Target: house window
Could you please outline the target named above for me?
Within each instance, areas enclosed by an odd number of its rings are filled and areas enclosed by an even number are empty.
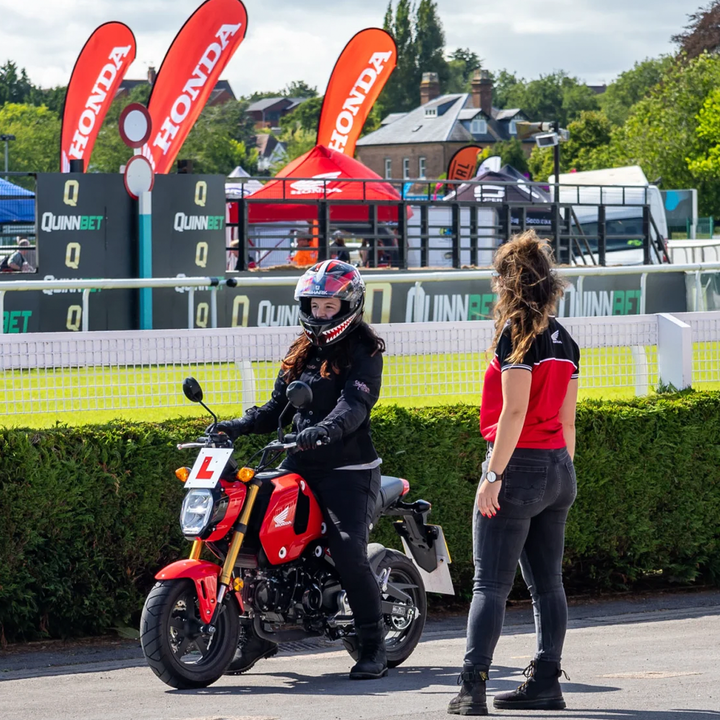
[[[392,178],[392,162],[391,158],[385,158],[385,179],[389,179]]]
[[[409,158],[404,158],[403,161],[403,178],[407,180],[410,176],[410,162]]]
[[[515,120],[511,120],[509,124],[509,132],[512,136],[517,134],[517,125]]]
[[[419,178],[426,178],[426,157],[419,157],[418,162]]]
[[[487,121],[483,118],[476,118],[472,120],[471,127],[471,133],[474,135],[482,135],[487,134]]]

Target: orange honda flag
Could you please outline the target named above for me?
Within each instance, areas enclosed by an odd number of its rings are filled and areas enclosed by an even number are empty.
[[[450,161],[447,173],[447,180],[462,181],[471,179],[475,174],[479,154],[482,150],[481,146],[471,145],[462,148],[455,153]]]
[[[153,87],[148,105],[152,121],[152,133],[149,141],[143,148],[142,154],[149,159],[156,173],[169,172],[184,142],[211,94],[223,70],[245,37],[247,26],[247,12],[241,0],[207,0],[190,17],[175,38],[164,59]]]
[[[62,116],[61,145],[61,172],[70,172],[70,160],[84,160],[84,168],[88,166],[96,138],[119,86],[136,54],[136,44],[134,36],[129,27],[119,22],[108,22],[98,27],[86,42],[74,66],[66,93]]]
[[[395,41],[390,34],[380,28],[370,28],[357,33],[345,47],[335,66],[327,87],[320,115],[317,143],[352,157],[366,119],[397,63],[397,51]]]

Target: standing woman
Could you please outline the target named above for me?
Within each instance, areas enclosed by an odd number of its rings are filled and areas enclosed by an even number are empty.
[[[374,679],[386,676],[385,624],[382,616],[380,588],[368,561],[367,550],[369,527],[380,486],[380,461],[373,445],[370,433],[370,411],[379,398],[382,378],[384,343],[363,320],[365,286],[359,271],[351,265],[337,260],[329,260],[314,265],[299,280],[295,291],[303,333],[290,347],[279,372],[271,398],[264,406],[249,409],[242,418],[218,423],[217,428],[234,440],[245,434],[270,432],[277,429],[280,416],[286,405],[286,387],[298,379],[308,384],[314,393],[311,405],[298,411],[293,420],[293,431],[297,433],[297,450],[283,462],[282,467],[300,474],[315,493],[326,520],[329,547],[353,613],[359,644],[359,660],[350,672],[350,679]],[[251,625],[244,623],[244,633],[236,655],[227,672],[235,675],[249,670],[258,660],[276,654],[277,644],[256,636]]]
[[[524,673],[528,680],[514,691],[494,696],[494,707],[505,709],[563,709],[565,704],[559,684],[561,655],[567,626],[567,606],[561,575],[566,517],[576,495],[576,479],[573,464],[579,365],[579,347],[551,314],[563,291],[563,283],[553,270],[550,248],[529,230],[499,248],[494,259],[498,299],[495,309],[495,355],[485,374],[480,416],[481,432],[488,445],[473,517],[473,547],[475,574],[460,692],[448,705],[449,714],[487,715],[486,680],[503,624],[506,600],[512,586],[518,562],[532,598],[537,636],[537,653]]]

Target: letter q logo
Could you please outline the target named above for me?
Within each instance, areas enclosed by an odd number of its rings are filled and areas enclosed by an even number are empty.
[[[67,205],[74,207],[78,206],[77,205],[79,194],[79,182],[76,180],[68,180],[65,182],[64,191],[63,202]]]
[[[196,184],[194,201],[197,206],[205,207],[207,199],[207,185],[206,181],[198,181]]]

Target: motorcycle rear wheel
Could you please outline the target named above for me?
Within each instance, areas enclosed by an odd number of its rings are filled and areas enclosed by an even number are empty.
[[[424,584],[416,567],[410,559],[399,551],[388,549],[377,543],[373,543],[368,546],[368,554],[371,564],[375,563],[377,556],[383,556],[376,568],[379,575],[389,567],[388,583],[396,585],[412,598],[413,616],[409,623],[402,618],[383,614],[386,630],[386,648],[388,667],[393,668],[399,666],[408,659],[415,649],[422,635],[427,615],[427,601]],[[355,634],[343,639],[344,647],[356,662],[359,657],[358,639]],[[382,600],[392,600],[396,605],[407,605],[408,603],[390,597],[388,593],[382,593]]]
[[[207,687],[219,679],[234,656],[239,634],[239,614],[233,598],[228,598],[215,624],[216,630],[213,635],[200,633],[201,621],[195,583],[188,579],[158,581],[149,594],[142,612],[140,628],[142,649],[149,666],[160,679],[171,687],[182,689]]]

